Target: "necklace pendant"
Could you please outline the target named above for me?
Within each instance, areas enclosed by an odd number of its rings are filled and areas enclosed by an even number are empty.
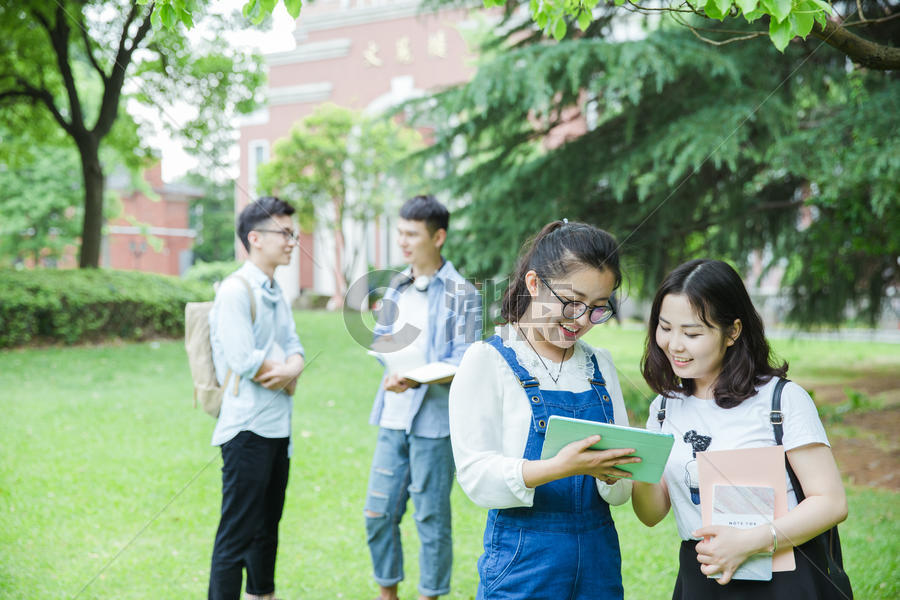
[[[556,386],[561,376],[561,373],[565,360],[567,349],[563,349],[560,365],[556,377],[553,376],[552,372],[549,368],[541,355],[537,351],[532,343],[520,328],[519,330],[523,337],[538,359],[550,378]],[[573,348],[573,355],[574,353],[574,346]]]

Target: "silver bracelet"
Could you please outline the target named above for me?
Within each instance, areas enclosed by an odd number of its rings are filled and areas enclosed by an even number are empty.
[[[770,523],[770,529],[772,537],[772,549],[771,553],[774,554],[777,550],[777,533],[774,525]]]

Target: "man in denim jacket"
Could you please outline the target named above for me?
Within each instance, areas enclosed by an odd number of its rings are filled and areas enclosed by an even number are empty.
[[[223,460],[221,516],[213,550],[208,597],[212,600],[239,600],[241,593],[243,568],[247,570],[247,598],[274,599],[274,574],[278,537],[278,525],[282,514],[289,468],[292,400],[297,378],[304,368],[303,348],[296,333],[292,314],[274,277],[275,267],[289,263],[296,239],[292,218],[294,208],[277,198],[264,197],[246,207],[238,218],[238,236],[250,255],[245,264],[221,284],[209,316],[211,344],[218,379],[225,387],[222,405],[211,443],[220,446]],[[255,303],[255,318],[251,318],[251,307]]]
[[[386,372],[374,401],[369,423],[380,427],[370,474],[365,511],[369,549],[381,600],[397,600],[397,584],[404,578],[399,527],[408,499],[412,497],[420,542],[419,565],[419,599],[431,599],[449,593],[452,558],[450,495],[454,473],[454,467],[450,443],[448,405],[449,384],[417,385],[398,373]],[[384,296],[375,331],[376,347],[387,345],[393,350],[418,356],[421,363],[443,362],[458,365],[467,347],[481,337],[481,300],[476,289],[461,276],[440,254],[447,235],[450,212],[432,196],[416,196],[401,207],[397,229],[399,246],[409,267],[394,279]]]

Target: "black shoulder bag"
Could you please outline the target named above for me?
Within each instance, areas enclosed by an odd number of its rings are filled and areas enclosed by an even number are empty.
[[[816,577],[824,580],[822,587],[826,595],[822,600],[853,600],[853,594],[849,578],[843,569],[841,546],[837,524],[830,529],[820,534],[805,544],[804,548],[812,551],[815,555],[810,557],[813,564],[817,569]],[[774,432],[776,445],[782,445],[784,415],[781,410],[781,396],[783,387],[789,380],[780,378],[776,385],[773,395],[770,415],[770,419]],[[791,466],[787,456],[785,456],[786,469],[798,502],[802,502],[805,497],[798,479]]]

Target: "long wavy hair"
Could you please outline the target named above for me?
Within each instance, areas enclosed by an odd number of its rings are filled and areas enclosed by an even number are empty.
[[[524,245],[501,304],[501,318],[506,322],[518,322],[525,313],[532,300],[526,286],[525,276],[528,271],[532,270],[545,279],[561,277],[574,270],[589,267],[610,271],[615,278],[614,290],[620,286],[622,277],[619,262],[618,245],[612,235],[589,224],[554,221],[544,226],[541,231]]]
[[[655,340],[662,300],[669,294],[683,294],[704,324],[728,332],[737,318],[742,325],[739,337],[726,350],[721,371],[714,385],[715,404],[723,408],[732,408],[754,395],[758,387],[773,377],[784,377],[788,368],[787,362],[777,363],[765,336],[763,324],[738,273],[725,262],[709,259],[696,259],[680,265],[667,276],[658,289],[651,308],[646,345],[641,364],[641,371],[648,384],[656,393],[671,397],[678,393],[690,395],[696,392],[694,379],[681,379],[675,375],[669,360]]]

